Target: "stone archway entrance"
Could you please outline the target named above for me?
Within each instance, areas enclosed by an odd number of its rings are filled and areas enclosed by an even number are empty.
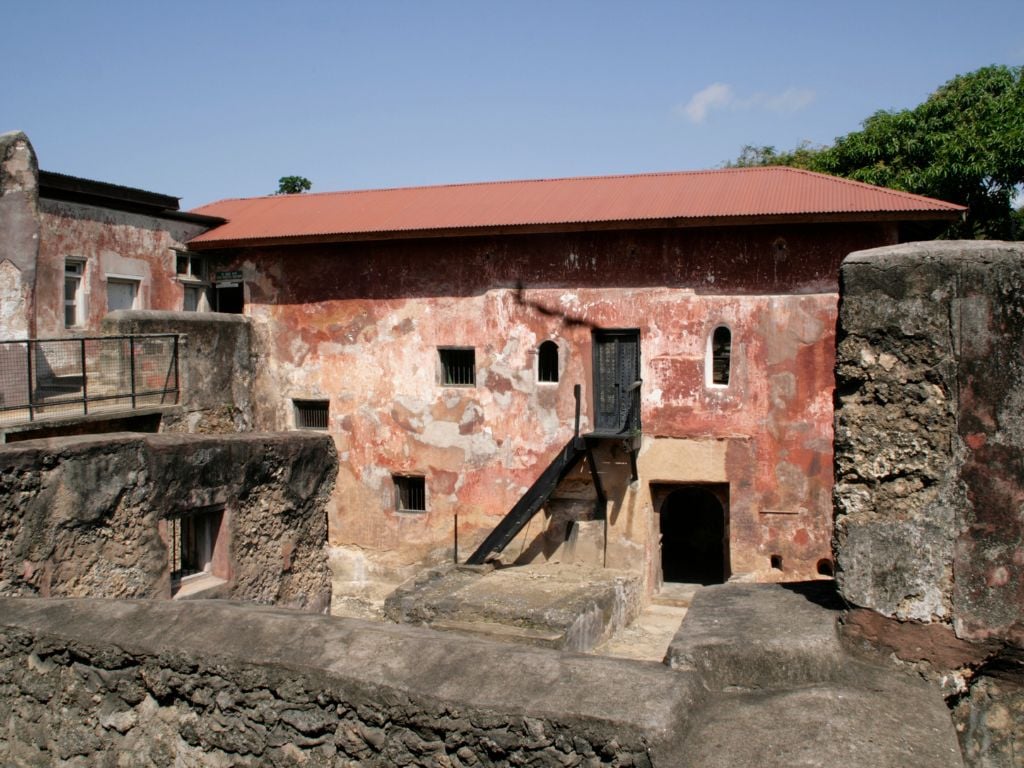
[[[730,574],[728,551],[728,485],[687,485],[663,489],[659,510],[661,542],[661,566],[663,581],[710,584],[724,582]]]

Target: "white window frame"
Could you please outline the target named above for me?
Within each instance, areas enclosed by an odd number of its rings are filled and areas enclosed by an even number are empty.
[[[65,328],[80,328],[84,326],[86,318],[85,307],[84,281],[85,275],[85,259],[69,257],[65,259],[63,302],[63,316]],[[77,282],[73,298],[69,299],[67,293],[68,279]],[[68,324],[68,307],[74,307],[74,320],[73,324]]]
[[[133,310],[141,308],[142,298],[141,299],[142,279],[138,276],[115,274],[106,274],[107,308],[107,312],[114,311],[110,309],[110,284],[129,284],[133,286],[133,297],[131,309]]]
[[[183,285],[182,304],[182,311],[206,312],[211,310],[208,290],[211,284],[207,279],[209,266],[205,257],[187,250],[172,249],[176,279]],[[190,310],[187,306],[187,295],[190,290],[198,291],[195,309]],[[183,259],[185,270],[181,271],[178,264]],[[196,268],[198,263],[199,269],[197,275]]]

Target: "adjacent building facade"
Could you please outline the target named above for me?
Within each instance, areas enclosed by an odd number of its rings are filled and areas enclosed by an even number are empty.
[[[207,311],[214,307],[216,298],[204,258],[188,252],[186,241],[223,221],[179,210],[178,198],[137,189],[39,170],[34,150],[23,132],[0,134],[0,226],[5,234],[0,245],[0,339],[49,338],[98,333],[102,318],[111,311],[121,309],[184,310]]]
[[[650,589],[663,580],[800,579],[830,574],[833,373],[839,262],[851,251],[915,238],[915,228],[959,216],[958,206],[792,169],[768,168],[453,186],[227,200],[197,210],[228,222],[190,240],[188,246],[242,277],[245,309],[264,350],[255,400],[259,429],[324,428],[334,437],[342,464],[328,516],[336,597],[378,598],[424,564],[465,558],[527,491],[575,431],[578,385],[580,434],[593,436],[588,460],[568,474],[503,556],[511,561],[577,557],[643,572]]]

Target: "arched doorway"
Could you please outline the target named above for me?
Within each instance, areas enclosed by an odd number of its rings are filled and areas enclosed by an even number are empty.
[[[726,510],[723,501],[727,504],[727,489],[700,485],[679,487],[665,495],[660,507],[661,557],[663,582],[724,583],[729,574]]]

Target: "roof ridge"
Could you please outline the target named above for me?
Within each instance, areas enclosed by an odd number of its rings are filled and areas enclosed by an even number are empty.
[[[952,209],[965,207],[960,205],[944,200],[906,191],[869,183],[833,174],[788,166],[762,166],[766,167],[785,168],[791,171],[815,177],[824,177],[859,188],[890,194],[906,199],[923,200],[941,203]]]
[[[605,174],[517,179],[503,179],[486,181],[454,182],[435,184],[407,185],[341,190],[330,190],[292,194],[275,193],[243,197],[230,197],[218,199],[197,207],[201,208],[226,202],[281,198],[307,199],[311,197],[419,190],[442,189],[478,186],[493,186],[519,184],[530,184],[660,177],[675,176],[690,176],[710,174],[743,173],[774,171],[779,169],[796,170],[785,166],[758,166],[754,167],[639,172],[619,174]],[[810,175],[834,177],[830,175],[807,171]]]

